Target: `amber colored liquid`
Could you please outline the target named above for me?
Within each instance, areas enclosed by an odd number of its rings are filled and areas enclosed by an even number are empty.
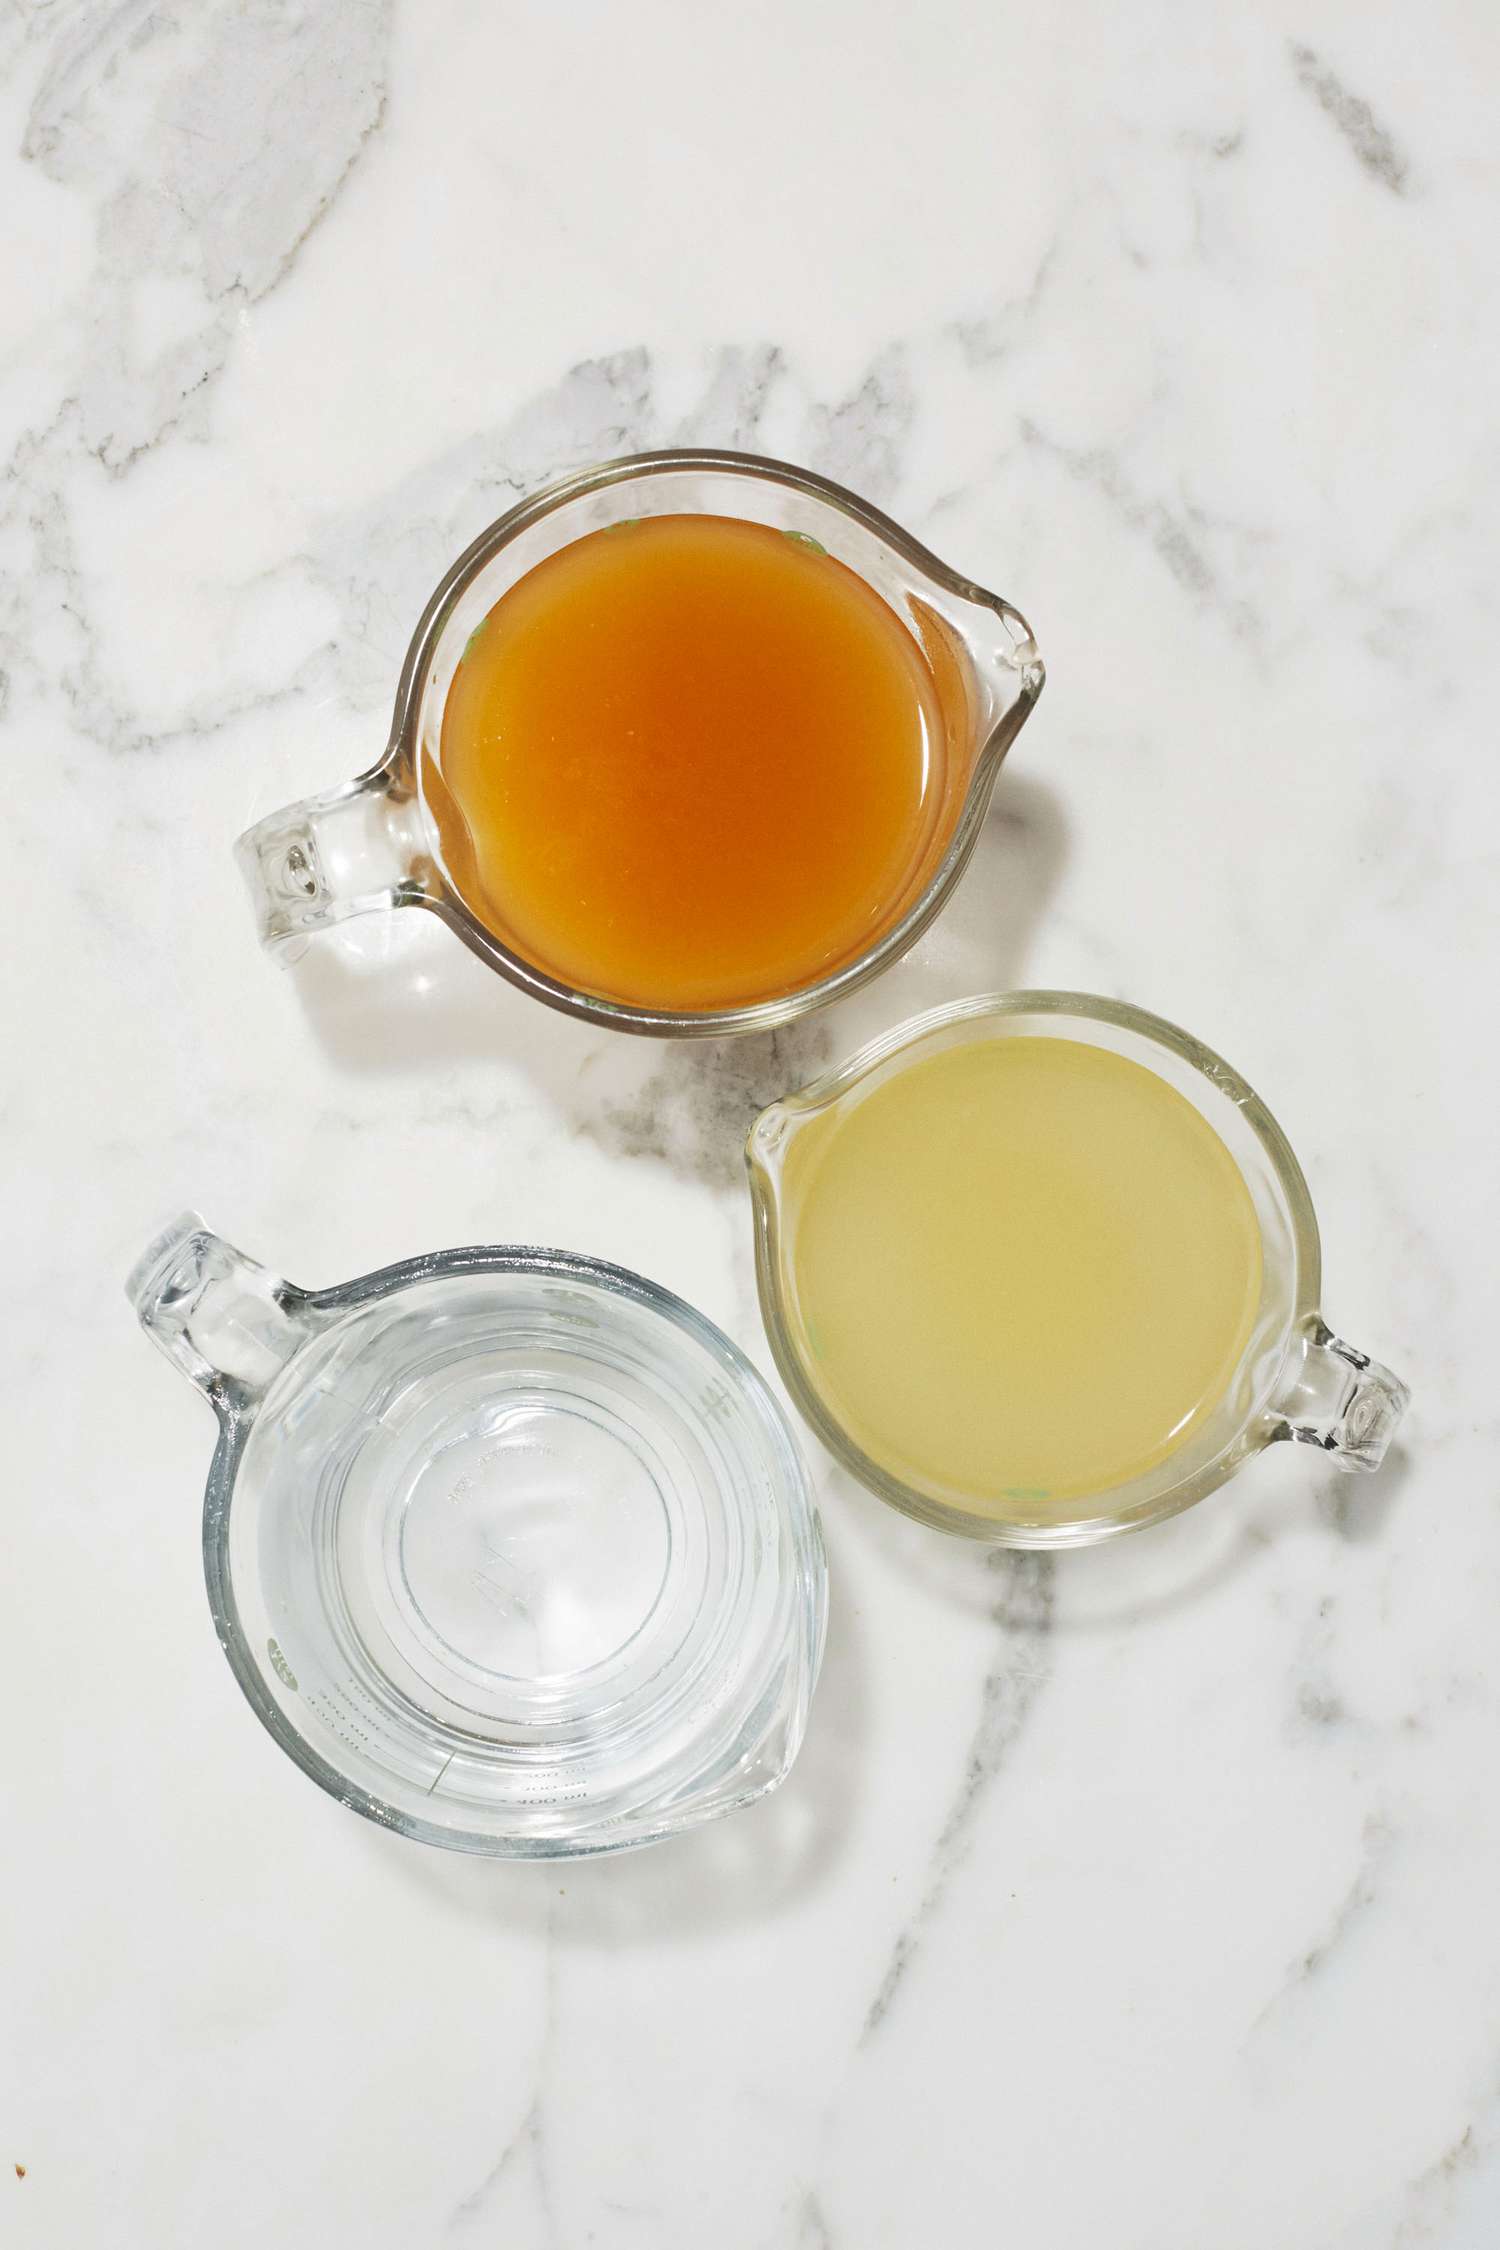
[[[948,787],[935,679],[920,644],[861,577],[805,542],[743,520],[674,514],[589,533],[533,569],[500,599],[472,638],[449,690],[441,733],[441,773],[426,779],[450,874],[472,910],[503,941],[553,978],[594,995],[671,1012],[699,1012],[764,1000],[812,983],[865,950],[911,903],[929,866]]]
[[[795,1337],[808,1376],[833,1415],[868,1456],[920,1490],[979,1516],[1036,1518],[1150,1472],[1195,1435],[1227,1392],[1251,1334],[1261,1289],[1261,1233],[1250,1194],[1232,1155],[1195,1106],[1151,1070],[1105,1049],[1063,1038],[1013,1035],[960,1043],[900,1069],[854,1104],[816,1117],[791,1141],[785,1185]]]

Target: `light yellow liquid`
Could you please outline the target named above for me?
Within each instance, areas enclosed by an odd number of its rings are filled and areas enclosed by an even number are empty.
[[[1250,1336],[1261,1288],[1260,1233],[1250,1195],[1231,1154],[1196,1108],[1150,1070],[1101,1048],[1068,1039],[1002,1034],[951,1047],[898,1071],[857,1102],[814,1119],[790,1143],[784,1202],[794,1346],[828,1411],[875,1463],[929,1495],[988,1517],[1047,1517],[1157,1466],[1198,1429],[1225,1393]]]

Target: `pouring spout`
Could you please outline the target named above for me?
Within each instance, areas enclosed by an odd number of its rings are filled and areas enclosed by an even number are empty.
[[[1007,744],[1018,730],[1045,686],[1045,665],[1026,617],[999,596],[980,595],[973,605],[967,638],[983,688],[989,700],[991,718]]]

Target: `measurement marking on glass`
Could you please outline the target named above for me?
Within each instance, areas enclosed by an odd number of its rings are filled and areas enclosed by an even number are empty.
[[[274,1637],[267,1641],[267,1653],[274,1670],[289,1690],[296,1692],[298,1685],[297,1679]]]

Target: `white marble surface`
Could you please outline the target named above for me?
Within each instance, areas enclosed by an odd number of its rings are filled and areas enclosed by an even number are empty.
[[[731,11],[683,1],[10,0],[0,13],[0,645],[11,908],[3,1135],[8,1291],[0,1933],[0,2240],[26,2248],[504,2250],[1490,2250],[1500,2237],[1500,1532],[1496,1464],[1495,923],[1497,15],[1485,1],[1268,0],[1259,8],[765,0]],[[1400,1455],[1364,1486],[1284,1447],[1190,1517],[1120,1547],[1055,1561],[992,1556],[917,1531],[817,1464],[834,1581],[828,1661],[802,1763],[778,1799],[656,1854],[548,1872],[428,1854],[344,1814],[296,1775],[245,1709],[209,1630],[195,1532],[211,1417],[133,1330],[119,1282],[151,1228],[185,1201],[294,1278],[328,1282],[431,1245],[522,1237],[636,1263],[704,1306],[762,1359],[735,1142],[759,1098],[920,1004],[1016,981],[1122,993],[1196,1028],[1263,1088],[1303,1155],[1323,1218],[1330,1315],[1414,1384]],[[228,845],[250,817],[356,770],[378,749],[404,639],[439,567],[518,490],[590,458],[688,436],[788,453],[852,481],[1032,617],[1051,670],[960,898],[910,962],[839,1014],[778,1045],[672,1051],[591,1034],[531,1007],[416,916],[282,976],[257,955]]]

